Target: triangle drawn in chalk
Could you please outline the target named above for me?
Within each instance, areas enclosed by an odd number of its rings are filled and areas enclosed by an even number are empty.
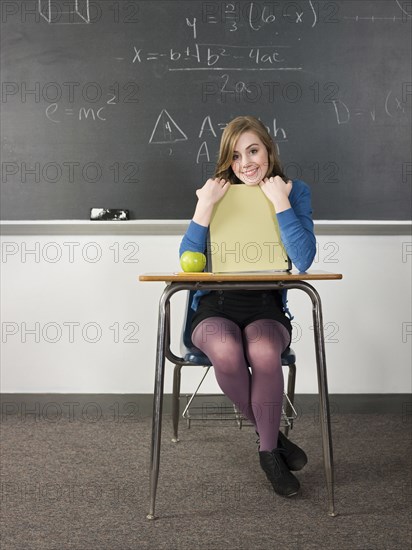
[[[186,135],[180,128],[172,118],[165,108],[163,109],[157,119],[156,123],[149,141],[149,143],[170,143],[180,141],[184,141],[188,139]]]

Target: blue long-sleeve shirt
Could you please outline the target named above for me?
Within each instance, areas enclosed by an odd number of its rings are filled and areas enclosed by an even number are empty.
[[[316,253],[316,241],[313,226],[310,188],[304,181],[295,179],[289,197],[291,208],[276,214],[282,242],[291,261],[300,272],[307,271],[311,265]],[[179,257],[186,251],[205,253],[208,228],[198,224],[192,220],[181,242],[179,250]],[[196,311],[200,297],[211,291],[203,290],[195,293],[191,307]],[[287,291],[283,290],[282,297],[284,312],[290,314],[286,306],[287,302]]]

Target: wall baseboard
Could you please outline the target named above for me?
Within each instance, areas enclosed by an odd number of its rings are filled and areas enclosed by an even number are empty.
[[[136,421],[140,418],[152,416],[153,394],[87,394],[1,393],[0,397],[1,409],[1,418],[3,422],[13,419],[55,422],[61,418],[91,422],[102,420],[115,420],[121,418],[125,421]],[[412,394],[329,394],[331,422],[334,416],[342,414],[398,414],[401,422],[410,422],[412,417]],[[199,394],[193,404],[201,418],[207,419],[220,414],[224,420],[232,406],[229,400],[223,395]],[[302,415],[313,415],[317,419],[319,408],[319,399],[317,394],[296,394],[295,399],[295,406],[298,417]],[[163,414],[171,415],[171,394],[164,394]],[[186,395],[181,395],[181,411],[187,402]]]

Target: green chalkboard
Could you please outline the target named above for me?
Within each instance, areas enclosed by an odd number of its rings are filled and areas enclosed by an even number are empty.
[[[410,217],[412,168],[411,155],[411,28],[412,2],[391,0],[322,2],[313,0],[264,2],[93,0],[2,1],[1,6],[1,143],[2,147],[1,212],[2,220],[87,220],[92,207],[129,209],[132,219],[163,220],[191,218],[196,199],[195,191],[213,173],[221,132],[231,118],[245,113],[261,118],[276,141],[287,176],[305,180],[312,188],[315,219],[346,220],[405,220]]]

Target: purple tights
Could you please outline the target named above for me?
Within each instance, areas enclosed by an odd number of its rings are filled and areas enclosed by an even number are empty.
[[[196,326],[192,335],[193,344],[207,355],[214,367],[216,379],[222,391],[255,426],[260,438],[260,451],[270,451],[276,447],[281,416],[283,395],[283,377],[281,355],[289,343],[289,333],[281,323],[268,319],[254,321],[241,330],[237,324],[230,320],[220,317],[206,318]]]

